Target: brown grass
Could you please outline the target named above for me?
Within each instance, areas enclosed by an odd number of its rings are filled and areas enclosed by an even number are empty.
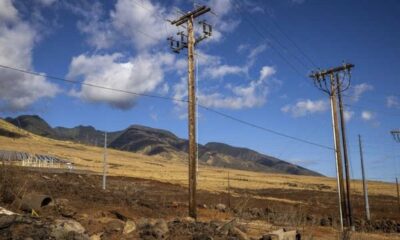
[[[228,183],[227,180],[228,170],[230,174],[230,186],[234,188],[245,189],[262,189],[269,188],[330,191],[336,191],[336,180],[332,178],[275,174],[218,168],[204,165],[199,165],[199,173],[198,188],[210,191],[226,191]],[[102,173],[103,149],[98,147],[89,146],[67,141],[60,141],[38,136],[17,128],[7,122],[0,120],[0,128],[8,131],[17,133],[24,136],[20,138],[11,138],[0,135],[0,142],[1,150],[7,150],[27,152],[31,153],[53,155],[73,162],[77,168]],[[165,158],[161,156],[147,156],[142,154],[108,149],[109,174],[117,176],[126,176],[143,178],[179,184],[187,186],[187,162],[185,156],[176,156],[170,159]],[[372,195],[383,195],[396,196],[395,185],[388,183],[373,181],[369,181],[369,193]],[[353,181],[352,187],[357,195],[362,193],[362,185],[360,181]],[[271,199],[279,201],[289,201],[286,199]]]

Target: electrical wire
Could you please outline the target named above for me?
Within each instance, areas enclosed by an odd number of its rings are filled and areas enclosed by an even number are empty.
[[[244,20],[250,24],[258,35],[260,35],[263,41],[266,41],[270,43],[269,39],[257,28],[257,25],[248,18],[245,11],[242,11],[243,7],[239,1],[237,0],[232,0],[237,4],[234,4],[235,7],[242,16],[243,16]],[[305,77],[306,76],[302,74],[275,46],[271,44],[268,45],[272,47],[272,48],[289,66],[298,74],[303,77]],[[267,30],[265,30],[275,41],[280,47],[287,51],[288,51],[288,49],[284,47],[272,33]],[[295,59],[308,71],[309,70],[306,64],[297,57],[296,55],[292,54]]]
[[[54,76],[21,69],[3,65],[0,64],[0,68],[11,70],[27,74],[38,76],[45,77],[49,79],[75,84],[113,91],[118,92],[139,96],[143,96],[146,97],[179,102],[188,102],[188,100],[174,98],[170,97],[140,93],[108,87],[77,81],[75,81],[59,77]],[[333,148],[328,146],[317,143],[297,137],[293,136],[270,129],[235,117],[211,108],[204,105],[198,104],[198,108],[199,107],[219,115],[232,120],[254,128],[279,136],[290,139],[307,144],[326,149],[330,150],[334,150]]]

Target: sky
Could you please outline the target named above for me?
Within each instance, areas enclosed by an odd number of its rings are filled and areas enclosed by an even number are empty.
[[[199,104],[263,128],[257,128],[238,122],[202,108],[198,109],[198,142],[202,144],[215,141],[253,149],[331,176],[336,176],[332,134],[331,115],[328,95],[316,88],[308,75],[314,70],[330,68],[348,62],[355,64],[351,74],[351,87],[344,92],[346,126],[352,178],[361,178],[358,142],[358,133],[362,136],[367,177],[371,179],[393,181],[400,169],[400,143],[395,143],[389,131],[400,127],[400,32],[397,27],[400,20],[400,3],[395,0],[380,1],[254,0],[201,0],[197,2],[181,0],[159,1],[154,0],[70,1],[48,0],[1,0],[0,5],[0,66],[0,117],[34,114],[40,115],[52,126],[73,127],[79,125],[91,125],[100,130],[109,131],[121,130],[135,123],[170,130],[179,137],[187,138],[187,107],[185,102],[171,101],[164,98],[187,99],[187,53],[185,48],[178,54],[171,51],[167,37],[179,39],[178,32],[187,30],[169,23],[197,5],[208,5],[212,11],[196,19],[195,29],[197,38],[203,34],[199,21],[204,20],[213,27],[212,36],[196,44],[196,70],[197,96]],[[135,93],[164,97],[155,98],[96,88],[91,86],[57,80],[53,77]],[[274,134],[266,129],[318,144],[322,147]],[[5,68],[4,66],[41,74],[32,75]]]

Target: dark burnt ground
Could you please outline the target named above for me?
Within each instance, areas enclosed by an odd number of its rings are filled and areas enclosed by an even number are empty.
[[[128,177],[107,177],[107,191],[101,189],[102,176],[92,174],[64,173],[50,171],[42,172],[19,168],[8,168],[7,170],[1,169],[2,178],[1,187],[3,206],[13,211],[21,213],[16,204],[11,204],[14,195],[20,196],[33,192],[47,194],[56,200],[67,201],[69,206],[76,212],[74,218],[80,221],[90,235],[104,230],[104,225],[94,220],[104,218],[116,218],[116,212],[129,219],[138,220],[142,218],[160,218],[170,221],[177,218],[185,218],[187,214],[187,189],[181,186],[157,181]],[[220,220],[227,220],[236,217],[249,220],[265,220],[280,226],[285,225],[294,227],[313,226],[337,226],[337,196],[335,192],[275,189],[251,190],[232,189],[232,193],[241,197],[231,197],[226,193],[212,193],[204,191],[198,191],[199,218],[203,221]],[[363,215],[363,196],[353,196],[353,206],[358,229],[373,231],[400,232],[400,215],[398,211],[396,199],[388,196],[371,196],[370,200],[372,217],[375,222],[369,223],[362,222]],[[38,212],[41,217],[48,218],[59,218],[62,214],[58,208],[45,208]],[[255,198],[255,195],[303,202],[295,204]],[[216,210],[215,206],[220,203],[224,204],[228,207],[226,211]],[[178,226],[176,231],[183,231]]]

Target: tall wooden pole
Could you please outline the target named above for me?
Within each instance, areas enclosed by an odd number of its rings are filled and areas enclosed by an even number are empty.
[[[369,222],[370,218],[370,213],[368,195],[368,188],[366,179],[365,175],[364,164],[363,153],[361,136],[359,135],[358,134],[359,142],[360,157],[361,163],[362,176],[363,184],[364,200],[365,206],[366,218]]]
[[[194,67],[194,45],[195,37],[194,39],[193,20],[193,16],[190,16],[187,22],[188,38],[188,95],[189,99],[188,106],[188,111],[189,143],[189,215],[194,218],[198,217],[197,216],[196,205],[196,198],[197,176],[196,172],[197,166],[196,133],[196,103],[195,90]]]
[[[338,126],[337,111],[336,88],[336,86],[333,74],[330,75],[331,87],[331,92],[330,99],[332,119],[333,130],[334,144],[336,164],[337,176],[338,193],[339,201],[340,223],[341,227],[341,231],[343,231],[343,220],[346,215],[344,211],[346,211],[346,203],[344,195],[343,176],[343,170],[341,150],[340,141],[339,137],[340,137]]]
[[[400,195],[399,184],[397,176],[396,178],[396,183],[397,193],[397,197],[398,203],[399,211],[400,213]]]
[[[197,218],[196,201],[197,175],[197,155],[196,132],[196,93],[194,57],[194,47],[201,41],[211,36],[211,26],[202,21],[204,35],[197,39],[195,38],[194,23],[194,19],[210,11],[211,9],[205,6],[201,6],[185,14],[176,20],[170,22],[171,24],[179,26],[187,22],[187,44],[185,40],[185,35],[180,31],[181,41],[175,41],[172,37],[168,38],[170,42],[172,50],[177,53],[184,48],[188,48],[188,121],[189,143],[188,152],[189,172],[188,176],[189,182],[189,216],[193,218]]]
[[[354,228],[353,223],[352,211],[351,198],[351,193],[350,189],[351,179],[349,168],[349,163],[347,145],[346,132],[344,114],[342,97],[341,90],[341,84],[339,78],[339,73],[335,73],[336,81],[336,85],[338,97],[339,106],[340,118],[341,133],[342,141],[343,153],[345,169],[346,191],[346,199],[347,213],[346,217],[348,225],[353,229]]]
[[[103,174],[102,185],[102,189],[105,190],[106,188],[106,183],[107,167],[107,132],[103,133],[105,134],[104,145],[103,162]]]

